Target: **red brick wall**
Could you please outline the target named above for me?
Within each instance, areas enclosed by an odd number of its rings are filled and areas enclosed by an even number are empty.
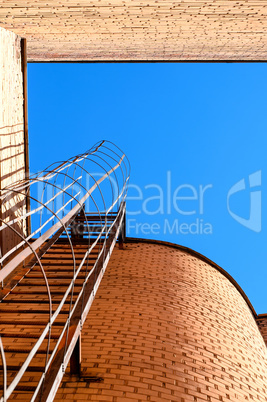
[[[267,314],[263,314],[258,316],[257,321],[258,326],[264,339],[267,346]]]
[[[83,329],[82,346],[82,378],[79,382],[76,377],[65,375],[56,398],[57,402],[63,400],[144,401],[244,401],[248,400],[267,401],[267,349],[251,311],[241,294],[229,280],[215,268],[184,251],[162,245],[139,243],[129,243],[125,251],[115,250]],[[98,378],[101,382],[90,382],[90,377]]]

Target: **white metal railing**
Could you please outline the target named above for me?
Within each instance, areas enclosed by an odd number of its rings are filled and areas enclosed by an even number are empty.
[[[32,401],[41,395],[43,385],[52,362],[59,350],[59,346],[65,338],[65,344],[62,364],[66,364],[72,350],[68,342],[68,336],[70,323],[77,314],[78,306],[80,313],[79,324],[76,331],[78,335],[90,306],[104,271],[117,238],[122,228],[125,216],[125,202],[130,171],[129,161],[123,152],[111,142],[102,141],[85,153],[53,165],[41,172],[2,190],[0,198],[5,214],[1,219],[0,234],[3,239],[8,232],[13,241],[11,246],[7,244],[0,254],[0,279],[3,289],[18,267],[23,267],[25,276],[36,264],[40,268],[47,291],[49,310],[49,317],[46,325],[39,337],[13,379],[8,384],[8,367],[4,351],[5,343],[0,335],[0,352],[2,358],[3,378],[3,393],[0,402],[5,402],[16,388],[44,340],[48,335],[47,352],[43,372],[38,385],[32,397]],[[56,309],[53,311],[53,299],[42,257],[61,238],[65,238],[72,254],[73,275]],[[84,220],[83,226],[87,230],[81,234],[88,247],[78,265],[76,261],[71,230],[77,216],[82,216]],[[52,327],[61,311],[68,297],[70,297],[70,306],[66,321],[52,353],[49,355],[49,350]],[[86,265],[86,272],[81,289],[75,300],[73,298],[75,283],[81,271]],[[98,217],[100,228],[97,233],[93,233],[89,224],[90,216]],[[84,302],[84,293],[88,286],[89,280],[94,276],[92,295]],[[92,251],[97,248],[98,252],[91,270],[87,270],[88,261]],[[60,369],[51,389],[56,390],[60,380]],[[5,301],[17,284],[1,298]],[[19,212],[14,201],[18,199],[22,202]],[[31,230],[25,230],[28,224],[31,217]],[[50,391],[50,398],[54,391]],[[114,219],[110,220],[111,215]]]

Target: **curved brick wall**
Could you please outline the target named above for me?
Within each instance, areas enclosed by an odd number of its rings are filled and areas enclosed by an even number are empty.
[[[126,250],[115,249],[83,329],[82,348],[82,380],[66,375],[56,397],[57,402],[63,399],[74,400],[133,401],[229,401],[267,401],[267,349],[248,304],[238,290],[224,275],[211,265],[181,250],[167,246],[140,242],[126,244]],[[97,380],[102,378],[102,382],[89,382]]]
[[[262,314],[257,317],[257,323],[263,337],[265,341],[265,342],[267,346],[267,314]]]

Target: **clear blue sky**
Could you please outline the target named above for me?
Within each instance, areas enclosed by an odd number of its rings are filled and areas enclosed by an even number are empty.
[[[86,150],[99,140],[106,139],[113,141],[127,153],[132,166],[131,185],[128,204],[128,236],[153,238],[181,244],[200,252],[220,265],[234,277],[249,297],[257,313],[267,313],[266,226],[266,216],[265,212],[266,194],[267,115],[266,111],[267,77],[267,64],[260,63],[220,64],[168,64],[63,64],[28,64],[30,167],[32,172],[40,170],[56,160],[61,160]],[[228,192],[239,181],[239,186]],[[229,208],[227,208],[227,195],[229,199]],[[260,197],[263,203],[260,209]]]

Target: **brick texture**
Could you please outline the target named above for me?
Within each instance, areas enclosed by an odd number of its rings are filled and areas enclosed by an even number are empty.
[[[259,315],[257,319],[257,323],[263,337],[265,341],[265,342],[267,346],[267,314],[263,314],[265,315]]]
[[[84,326],[82,334],[82,375],[80,379],[74,376],[65,375],[56,397],[56,401],[68,400],[77,401],[85,400],[104,401],[226,401],[267,401],[267,349],[250,308],[237,288],[220,272],[209,264],[184,251],[162,245],[149,244],[141,243],[128,243],[125,250],[114,250],[112,257]]]
[[[25,155],[24,132],[24,109],[22,61],[21,50],[21,38],[14,33],[0,27],[0,147],[1,151],[0,162],[0,190],[11,184],[25,177]],[[4,221],[8,222],[13,219],[19,214],[25,212],[25,195],[14,193],[14,196],[0,205],[0,216]],[[4,229],[0,234],[0,245],[2,254],[4,254],[21,240],[18,237],[12,230]],[[24,221],[13,226],[19,233],[25,233],[26,229],[26,224]]]
[[[248,60],[267,60],[266,14],[267,0],[261,0],[196,0],[170,1],[162,0],[136,1],[125,0],[99,1],[82,0],[77,2],[70,0],[61,1],[57,0],[10,0],[1,2],[0,13],[0,25],[28,39],[28,54],[31,61],[102,60],[141,60],[145,61],[154,60]]]

